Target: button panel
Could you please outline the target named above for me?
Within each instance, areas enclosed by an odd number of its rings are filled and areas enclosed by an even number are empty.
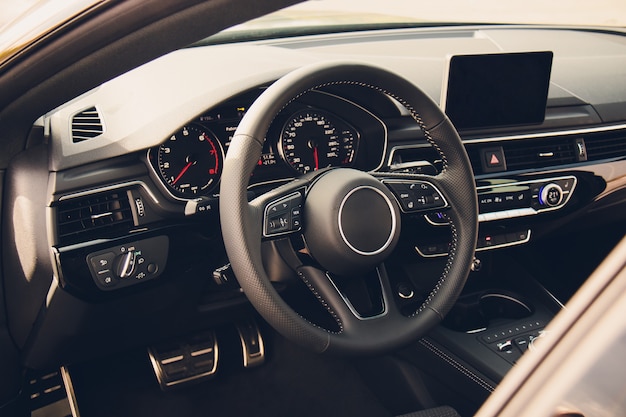
[[[400,204],[401,210],[406,213],[412,213],[427,210],[442,208],[446,207],[447,203],[438,189],[431,184],[423,181],[384,180],[383,183],[389,187]]]
[[[169,239],[165,236],[159,236],[110,248],[87,255],[87,262],[95,284],[100,290],[109,291],[133,285],[155,278],[161,274],[165,267],[168,253]]]
[[[476,252],[480,251],[500,248],[518,245],[526,243],[530,240],[531,230],[527,229],[521,229],[514,232],[485,233],[480,232],[477,243]],[[419,255],[426,258],[447,256],[449,249],[449,243],[429,243],[415,246],[415,249]]]
[[[567,176],[555,178],[502,184],[497,184],[490,186],[478,187],[479,215],[479,222],[485,222],[534,215],[542,212],[560,209],[567,204],[577,184],[576,176]]]
[[[264,216],[264,237],[272,237],[302,230],[302,192],[296,192],[270,203],[266,206]]]
[[[485,335],[481,336],[482,341],[488,344],[492,344],[496,342],[500,342],[507,339],[516,338],[527,333],[538,332],[546,325],[542,321],[536,320],[518,323],[512,326],[496,330],[488,331]]]
[[[479,339],[493,351],[511,363],[515,363],[527,349],[528,350],[534,339],[540,337],[544,331],[543,329],[545,325],[543,322],[535,320],[536,321],[522,322],[510,327],[501,329],[494,331],[489,331]]]
[[[556,178],[499,184],[477,187],[479,208],[478,222],[485,222],[510,219],[538,214],[543,212],[561,209],[568,203],[577,183],[576,177],[572,176]],[[430,213],[425,216],[426,221],[434,226],[447,225],[448,221],[439,213]]]

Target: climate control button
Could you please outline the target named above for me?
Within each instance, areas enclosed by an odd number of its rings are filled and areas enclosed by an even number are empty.
[[[541,188],[539,196],[539,201],[541,205],[552,207],[558,206],[562,202],[563,198],[563,192],[562,188],[558,185],[553,183],[550,183]]]

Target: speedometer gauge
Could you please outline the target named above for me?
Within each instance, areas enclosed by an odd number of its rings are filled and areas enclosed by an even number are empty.
[[[180,197],[188,197],[192,198],[206,193],[216,184],[221,172],[223,160],[223,151],[219,141],[213,134],[199,126],[190,125],[184,127],[171,136],[167,142],[159,146],[157,163],[159,173],[169,189],[176,195]]]
[[[279,149],[285,161],[293,168],[302,174],[323,168],[334,166],[348,166],[353,164],[357,146],[356,132],[345,123],[333,116],[324,112],[306,109],[298,111],[289,118],[281,133]]]

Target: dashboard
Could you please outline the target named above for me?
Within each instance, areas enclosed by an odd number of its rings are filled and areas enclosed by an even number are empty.
[[[47,242],[35,245],[17,237],[13,263],[6,266],[22,279],[7,282],[7,308],[17,311],[10,324],[17,344],[24,347],[30,339],[26,362],[35,367],[82,357],[81,347],[111,349],[113,335],[124,333],[128,345],[157,337],[164,327],[172,333],[226,319],[226,311],[247,304],[229,268],[222,240],[218,209],[220,178],[232,137],[247,109],[267,86],[294,68],[316,61],[356,61],[384,67],[412,81],[436,101],[441,97],[447,57],[451,54],[488,54],[496,52],[551,51],[554,55],[545,116],[540,123],[460,130],[473,168],[478,191],[480,215],[479,252],[521,246],[583,221],[624,219],[626,199],[626,39],[622,33],[505,26],[444,29],[410,29],[316,36],[189,48],[171,53],[108,82],[43,116],[32,129],[45,146],[35,147],[13,163],[9,188],[13,192],[35,178],[47,184],[44,192],[33,189],[29,198],[47,209],[45,216],[28,220],[36,230],[46,230]],[[347,166],[367,172],[400,172],[434,176],[444,168],[441,159],[411,115],[399,102],[378,91],[349,84],[318,87],[295,98],[276,115],[268,131],[261,156],[249,182],[249,199],[314,170]],[[445,216],[415,212],[404,230],[402,243],[413,262],[428,262],[446,255],[450,237]],[[426,195],[407,190],[392,190],[405,213],[434,203]],[[38,264],[25,273],[18,252],[35,253]],[[287,281],[284,270],[269,270],[277,286]],[[78,310],[86,319],[67,320]],[[63,335],[52,330],[67,322]],[[48,305],[45,317],[39,316],[42,303]],[[271,266],[274,254],[269,253],[266,263]],[[20,234],[14,224],[9,233]]]

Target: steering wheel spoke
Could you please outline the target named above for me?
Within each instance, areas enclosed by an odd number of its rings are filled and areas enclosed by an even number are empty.
[[[348,299],[339,289],[327,272],[313,266],[306,265],[298,268],[297,272],[299,276],[318,300],[324,306],[337,322],[342,332],[347,328],[353,327],[353,322],[360,317]]]
[[[359,277],[337,277],[316,267],[308,265],[300,266],[297,270],[298,275],[302,279],[309,289],[337,322],[341,332],[349,335],[353,334],[357,336],[374,323],[381,326],[388,322],[393,323],[401,319],[402,314],[394,301],[391,286],[383,264]],[[361,300],[354,301],[355,297]]]

